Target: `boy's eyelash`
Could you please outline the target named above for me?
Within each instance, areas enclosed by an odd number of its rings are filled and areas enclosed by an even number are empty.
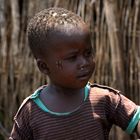
[[[75,55],[71,56],[68,57],[64,59],[66,60],[75,60],[77,56]]]
[[[92,48],[91,48],[87,50],[86,53],[86,54],[91,55],[93,51],[92,52]]]
[[[75,56],[68,57],[68,59],[75,59],[76,58],[76,54]]]
[[[87,57],[91,56],[93,51],[92,52],[92,48],[90,48],[86,50],[85,51],[84,55]],[[71,60],[72,61],[76,59],[77,57],[77,55],[73,55],[69,56],[63,59],[67,60]]]

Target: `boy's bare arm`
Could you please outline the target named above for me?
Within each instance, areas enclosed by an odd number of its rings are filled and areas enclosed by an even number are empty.
[[[137,127],[136,132],[138,136],[139,139],[140,137],[140,122],[139,120]]]

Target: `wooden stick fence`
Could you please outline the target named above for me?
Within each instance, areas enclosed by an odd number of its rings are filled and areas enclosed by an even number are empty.
[[[125,95],[138,104],[140,104],[140,0],[94,0],[41,0],[43,1],[35,0],[24,0],[20,1],[16,0],[0,0],[0,122],[1,126],[5,127],[8,133],[10,132],[12,125],[12,118],[17,110],[23,99],[29,95],[39,86],[47,82],[47,78],[41,74],[36,66],[32,55],[29,50],[27,40],[26,33],[26,29],[28,21],[35,13],[45,8],[55,6],[63,7],[73,11],[82,17],[88,25],[91,31],[91,39],[94,49],[96,53],[95,57],[96,59],[96,68],[95,75],[91,76],[91,81],[111,86],[118,89],[122,90]],[[116,127],[111,134],[110,139],[117,140],[116,133],[115,134]],[[0,139],[5,137],[3,133],[0,133]],[[131,139],[135,138],[135,136],[133,136],[128,138],[126,139]],[[127,136],[121,136],[120,140]]]

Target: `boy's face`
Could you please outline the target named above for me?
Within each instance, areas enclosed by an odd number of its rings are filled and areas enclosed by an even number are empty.
[[[50,43],[45,53],[47,55],[46,56],[43,61],[46,63],[48,70],[48,74],[51,83],[56,85],[59,86],[67,88],[80,88],[84,87],[87,83],[93,72],[95,67],[95,62],[94,62],[92,49],[89,32],[87,30],[83,30],[82,32],[75,31],[71,34],[67,35],[58,33],[53,34],[51,37]]]

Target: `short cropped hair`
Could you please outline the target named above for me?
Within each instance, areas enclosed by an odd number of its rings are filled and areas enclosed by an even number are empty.
[[[47,37],[49,33],[54,32],[58,32],[60,31],[64,33],[69,33],[69,30],[71,30],[74,28],[80,28],[80,24],[81,25],[85,24],[81,17],[80,17],[74,13],[65,9],[61,8],[60,8],[52,7],[54,8],[45,9],[35,15],[29,22],[27,29],[27,34],[29,45],[30,48],[32,52],[36,59],[40,54],[41,56],[41,49],[42,47],[46,47],[47,43],[47,41],[49,41]]]

